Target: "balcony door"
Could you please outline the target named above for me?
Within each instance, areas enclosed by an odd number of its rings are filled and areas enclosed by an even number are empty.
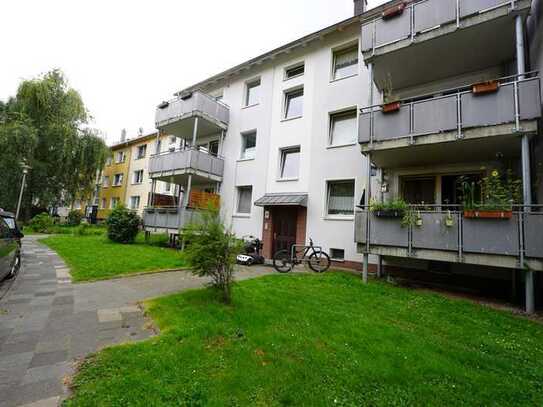
[[[435,204],[436,194],[436,176],[426,176],[424,177],[407,177],[402,180],[402,195],[404,200],[410,204],[426,204],[431,205]]]

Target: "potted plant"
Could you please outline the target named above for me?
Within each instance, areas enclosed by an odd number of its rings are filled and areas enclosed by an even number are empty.
[[[409,207],[407,203],[401,199],[397,199],[387,202],[383,202],[371,201],[369,211],[373,213],[378,217],[389,218],[402,218],[409,209]]]
[[[508,170],[504,176],[500,174],[498,170],[493,170],[489,176],[483,178],[477,183],[464,180],[461,184],[461,188],[464,199],[464,218],[499,219],[511,219],[513,211],[513,204],[520,203],[522,194],[522,184],[520,180],[513,177],[512,171]]]

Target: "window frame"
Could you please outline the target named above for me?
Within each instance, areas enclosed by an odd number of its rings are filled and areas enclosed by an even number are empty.
[[[136,147],[136,160],[144,159],[146,157],[147,153],[147,144],[143,144]],[[140,154],[140,151],[143,150],[143,155]]]
[[[339,178],[335,179],[325,179],[325,194],[324,217],[325,219],[342,220],[353,220],[355,215],[356,201],[356,178]],[[330,193],[332,184],[337,184],[340,183],[353,183],[353,197],[352,214],[331,214],[329,205],[330,201]]]
[[[132,184],[134,185],[138,185],[143,184],[144,180],[144,170],[142,169],[137,170],[133,171],[133,175]],[[137,173],[141,173],[141,179],[139,182],[136,176]]]
[[[300,61],[300,62],[292,64],[284,68],[284,81],[286,81],[306,75],[305,74],[305,61]],[[303,72],[290,76],[289,75],[289,71],[295,70],[301,68],[303,68]]]
[[[120,202],[120,198],[118,197],[111,197],[110,202],[110,209],[114,209],[118,206]],[[114,202],[116,202],[115,204],[114,206]]]
[[[124,163],[126,159],[126,155],[124,151],[118,151],[117,153],[116,151],[116,156],[115,163],[117,164]],[[119,158],[120,155],[120,160]]]
[[[260,104],[260,99],[261,93],[258,94],[257,97],[258,100],[256,102],[250,103],[249,96],[250,90],[254,88],[260,88],[262,85],[261,77],[257,77],[249,80],[245,82],[244,97],[243,103],[243,107],[246,108],[258,105]]]
[[[331,260],[337,262],[345,262],[345,249],[339,248],[330,248],[329,251]],[[341,251],[343,252],[343,256],[342,258],[336,257],[332,254],[334,254],[334,251]]]
[[[117,187],[122,186],[122,185],[124,181],[124,174],[122,173],[115,173],[113,177],[113,181],[112,185],[113,187]],[[119,176],[120,182],[116,183],[117,176]]]
[[[110,177],[109,175],[107,176],[102,176],[102,187],[104,188],[108,188],[110,185]]]
[[[236,187],[237,194],[236,203],[236,216],[246,217],[250,217],[252,213],[252,206],[253,192],[253,185],[241,185]],[[240,206],[242,190],[246,189],[244,190],[246,190],[250,189],[250,193],[249,204],[248,212],[240,212]]]
[[[304,86],[300,86],[285,90],[283,94],[283,110],[282,121],[286,121],[298,119],[303,117],[304,109],[305,91]],[[288,117],[289,110],[289,106],[290,98],[293,94],[299,93],[301,92],[302,103],[301,108],[301,114],[294,116]]]
[[[241,161],[245,161],[254,160],[256,157],[257,140],[258,134],[257,130],[250,130],[241,133],[241,150],[239,160]],[[253,135],[254,135],[255,140],[255,144],[253,148],[254,152],[252,157],[249,157],[245,156],[246,146],[246,137]]]
[[[348,146],[356,145],[358,140],[359,112],[358,106],[354,106],[336,111],[330,112],[328,116],[328,141],[327,148],[336,148]],[[334,129],[334,118],[344,116],[354,113],[355,126],[354,139],[352,142],[333,144]]]
[[[279,162],[278,181],[294,181],[299,180],[300,175],[301,159],[301,148],[300,144],[295,146],[284,147],[279,149]],[[297,163],[298,169],[296,177],[284,177],[283,175],[284,171],[285,159],[288,153],[295,153],[298,152],[298,165]]]
[[[141,200],[141,196],[139,195],[132,195],[130,198],[130,209],[133,210],[137,210],[140,208]],[[133,206],[133,202],[134,198],[137,198],[137,204],[139,204],[135,207]]]
[[[331,67],[330,80],[332,82],[338,81],[359,75],[360,71],[360,63],[361,59],[360,54],[360,44],[358,40],[333,48],[332,49]],[[350,74],[340,77],[336,77],[336,66],[337,54],[346,53],[352,48],[356,48],[356,53],[358,58],[356,64],[357,68],[355,73]]]

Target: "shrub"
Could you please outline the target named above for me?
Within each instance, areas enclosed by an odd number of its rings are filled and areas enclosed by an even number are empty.
[[[139,216],[135,213],[130,211],[122,205],[118,205],[109,215],[106,220],[108,238],[113,241],[121,243],[133,243],[138,233],[141,220]]]
[[[67,224],[71,226],[77,226],[81,224],[82,218],[83,217],[81,211],[77,210],[72,210],[68,213],[67,220]]]
[[[243,243],[234,236],[224,225],[217,209],[203,212],[201,221],[187,226],[184,231],[184,237],[189,243],[185,251],[185,258],[191,267],[194,275],[210,277],[212,282],[211,284],[220,292],[223,302],[227,303],[231,303],[231,287],[234,281],[234,273],[236,260],[236,256],[241,252]]]
[[[52,233],[54,224],[53,218],[47,213],[43,212],[33,217],[29,223],[28,227],[32,232],[41,233]]]

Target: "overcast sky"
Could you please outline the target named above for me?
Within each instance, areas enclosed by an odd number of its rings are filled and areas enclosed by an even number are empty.
[[[141,126],[148,132],[154,130],[154,109],[160,101],[170,98],[174,92],[295,39],[353,16],[353,0],[92,0],[12,0],[3,1],[0,22],[3,36],[0,67],[0,99],[4,100],[13,95],[22,79],[29,79],[54,68],[59,68],[66,74],[71,86],[78,90],[94,119],[92,125],[105,133],[108,143],[118,140],[122,128],[126,128],[129,137],[133,137]],[[370,7],[383,3],[383,0],[370,0]]]

